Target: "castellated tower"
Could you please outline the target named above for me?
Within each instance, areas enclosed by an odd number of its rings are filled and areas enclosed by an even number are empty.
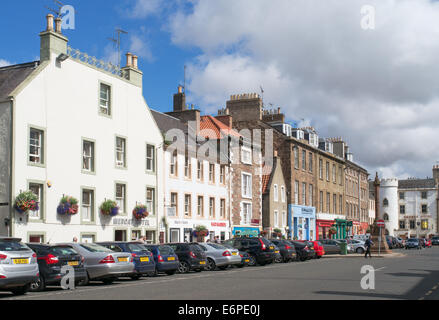
[[[399,213],[398,190],[398,179],[393,178],[391,179],[382,179],[380,186],[380,202],[379,204],[380,218],[384,220],[386,225],[384,232],[389,235],[394,236],[395,234],[394,230],[398,230],[399,220]]]

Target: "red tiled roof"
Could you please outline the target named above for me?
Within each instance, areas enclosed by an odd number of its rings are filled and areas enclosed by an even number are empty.
[[[267,192],[267,190],[270,178],[271,175],[263,175],[262,178],[262,194],[266,194]]]
[[[231,136],[240,137],[239,133],[232,129],[222,122],[209,115],[207,116],[202,116],[200,119],[200,131],[206,130],[206,132],[201,132],[201,134],[204,138],[215,139],[223,139],[224,137]]]

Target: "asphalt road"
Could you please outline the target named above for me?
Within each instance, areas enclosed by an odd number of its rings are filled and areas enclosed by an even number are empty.
[[[439,247],[430,249],[416,250],[397,250],[406,255],[402,257],[365,259],[361,257],[339,258],[325,258],[304,262],[298,262],[240,269],[235,268],[224,271],[204,272],[170,276],[162,275],[156,278],[143,278],[137,281],[122,279],[109,286],[97,282],[85,287],[80,287],[75,290],[66,291],[56,287],[49,287],[48,291],[40,293],[30,293],[25,296],[15,297],[7,293],[0,293],[0,300],[131,300],[274,300],[319,299],[359,300],[368,299],[384,299],[439,300]],[[371,265],[375,270],[375,290],[365,290],[361,289],[361,268],[365,265]]]

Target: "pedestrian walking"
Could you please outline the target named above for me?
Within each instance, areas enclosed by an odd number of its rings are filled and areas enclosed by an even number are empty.
[[[214,240],[214,244],[215,243],[219,244],[220,243],[219,236],[216,236]]]
[[[76,243],[78,242],[78,238],[76,236],[73,238],[73,242]]]
[[[365,257],[366,259],[368,254],[370,259],[371,257],[372,259],[371,255],[371,247],[373,244],[373,243],[370,238],[366,238],[368,239],[365,242],[366,251],[365,253]]]

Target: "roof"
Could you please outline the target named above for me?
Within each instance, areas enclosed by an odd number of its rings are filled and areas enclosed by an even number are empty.
[[[409,179],[407,180],[399,180],[398,184],[399,182],[398,188],[401,189],[432,189],[436,188],[436,184],[434,179]]]
[[[204,138],[215,139],[222,139],[228,136],[240,137],[240,134],[222,122],[213,117],[209,115],[207,116],[202,116],[200,119],[200,132],[203,133]],[[204,130],[209,130],[211,131],[201,132]]]
[[[166,114],[151,109],[151,112],[161,132],[164,134],[170,130],[173,129],[179,129],[183,131],[185,133],[187,133],[187,127],[183,122],[176,118]]]
[[[0,68],[0,101],[7,99],[14,90],[35,70],[35,68],[39,66],[40,62],[38,61],[10,66]]]
[[[269,174],[267,175],[263,175],[262,178],[262,194],[264,194],[268,193],[268,187],[271,175]]]

